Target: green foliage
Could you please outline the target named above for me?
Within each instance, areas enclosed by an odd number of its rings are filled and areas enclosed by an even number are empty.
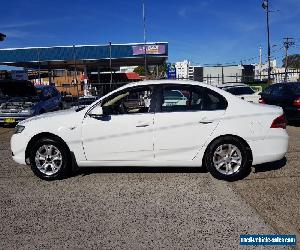
[[[164,64],[156,66],[153,71],[154,72],[150,72],[148,68],[148,70],[147,75],[148,73],[148,77],[153,78],[164,78],[167,70],[167,65],[165,62]],[[134,72],[140,75],[141,76],[145,76],[145,67],[140,65],[134,69]],[[158,66],[158,70],[157,68]]]
[[[293,68],[300,69],[300,54],[293,54],[295,55],[290,55],[287,57],[288,61],[287,65],[288,65],[289,68]],[[285,67],[285,57],[282,61],[283,63],[283,67]]]
[[[140,75],[141,76],[145,76],[145,71],[144,66],[139,66],[135,68],[134,71],[136,73]]]

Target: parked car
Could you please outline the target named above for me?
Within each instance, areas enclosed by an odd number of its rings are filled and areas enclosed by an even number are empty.
[[[54,111],[62,108],[61,97],[59,93],[54,86],[41,86],[35,87],[32,82],[26,81],[14,81],[5,80],[0,82],[0,123],[16,123],[25,119],[29,117],[51,111]]]
[[[239,97],[244,100],[249,101],[247,102],[259,103],[259,97],[260,99],[259,92],[255,92],[250,86],[242,83],[225,83],[227,84],[218,85],[218,87],[230,93]]]
[[[284,111],[286,117],[288,121],[300,121],[300,82],[294,82],[292,83],[277,83],[270,86],[265,89],[261,94],[260,104],[261,103],[265,104],[276,105],[282,107]]]
[[[91,104],[100,98],[97,96],[81,96],[83,97],[79,97],[77,101],[73,102],[72,104],[73,108],[75,106],[87,106]]]
[[[108,94],[86,107],[61,111],[30,118],[18,124],[11,139],[11,148],[14,160],[21,164],[30,164],[33,171],[38,177],[47,180],[59,179],[65,176],[76,166],[80,167],[99,166],[181,166],[197,167],[205,166],[215,178],[232,181],[243,178],[250,172],[252,164],[259,164],[278,160],[283,158],[287,151],[288,145],[288,136],[282,108],[246,102],[235,96],[218,88],[197,82],[191,81],[160,80],[158,81],[143,81],[126,85]],[[184,102],[175,102],[171,105],[165,105],[171,91],[184,93],[188,100]],[[150,100],[149,106],[144,100]]]

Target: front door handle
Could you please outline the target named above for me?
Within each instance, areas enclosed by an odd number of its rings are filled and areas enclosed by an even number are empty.
[[[201,124],[208,124],[213,123],[213,121],[207,120],[202,120],[198,122]]]
[[[138,124],[140,125],[136,125],[136,127],[148,127],[150,125],[148,124]]]

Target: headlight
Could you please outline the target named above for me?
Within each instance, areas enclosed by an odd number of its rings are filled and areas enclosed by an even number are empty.
[[[15,132],[13,133],[17,134],[22,132],[25,128],[25,126],[20,125],[16,125],[15,130]]]

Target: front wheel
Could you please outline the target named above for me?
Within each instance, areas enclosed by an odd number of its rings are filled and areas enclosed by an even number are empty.
[[[215,178],[230,181],[234,181],[245,178],[251,172],[251,168],[252,162],[251,157],[250,148],[237,138],[228,136],[220,138],[212,142],[209,146],[206,152],[205,157],[205,163],[209,171]]]
[[[61,179],[67,175],[69,168],[69,156],[67,148],[59,141],[47,138],[42,138],[33,146],[30,157],[31,167],[35,175],[42,179],[46,180],[50,180]]]

